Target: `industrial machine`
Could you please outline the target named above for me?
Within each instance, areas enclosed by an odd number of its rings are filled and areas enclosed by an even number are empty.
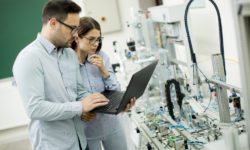
[[[242,90],[235,86],[226,83],[227,76],[226,75],[224,50],[222,28],[219,9],[213,0],[209,0],[216,10],[218,21],[220,45],[220,53],[211,55],[213,74],[210,78],[202,72],[196,59],[197,56],[192,45],[192,39],[188,24],[188,12],[193,0],[191,0],[186,3],[160,6],[149,8],[147,12],[138,12],[134,21],[127,23],[128,27],[134,34],[131,40],[127,41],[128,49],[124,54],[123,59],[128,58],[124,61],[131,61],[139,66],[143,67],[156,58],[160,61],[143,97],[136,102],[136,105],[129,115],[132,121],[135,126],[135,130],[139,140],[135,149],[142,150],[161,150],[170,149],[179,150],[204,149],[207,144],[222,139],[225,131],[232,130],[236,136],[246,133],[246,125],[244,111],[242,107]]]

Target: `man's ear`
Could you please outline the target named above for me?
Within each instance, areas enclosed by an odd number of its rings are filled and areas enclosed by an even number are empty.
[[[49,25],[51,29],[55,29],[58,22],[57,21],[54,17],[49,20]]]

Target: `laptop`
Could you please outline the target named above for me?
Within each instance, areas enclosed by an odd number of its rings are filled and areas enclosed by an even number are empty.
[[[153,62],[139,71],[133,74],[133,75],[125,92],[120,91],[116,91],[106,90],[100,93],[102,94],[108,99],[110,100],[108,104],[105,106],[100,107],[96,108],[90,112],[98,113],[117,114],[118,114],[123,111],[126,107],[126,106],[130,101],[131,98],[136,97],[137,100],[143,94],[152,75],[155,69],[158,62],[158,60],[154,60]]]

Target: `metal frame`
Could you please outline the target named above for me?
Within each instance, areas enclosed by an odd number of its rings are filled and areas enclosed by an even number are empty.
[[[233,10],[233,15],[235,24],[237,44],[239,52],[239,57],[241,74],[242,90],[242,94],[244,98],[245,108],[245,114],[246,122],[247,126],[246,126],[248,138],[247,140],[248,146],[248,150],[250,146],[250,125],[249,127],[250,121],[250,92],[248,91],[250,88],[250,77],[249,79],[250,73],[250,42],[249,44],[250,38],[250,1],[248,0],[231,0],[231,2]]]

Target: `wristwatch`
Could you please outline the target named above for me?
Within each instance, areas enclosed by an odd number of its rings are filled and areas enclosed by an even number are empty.
[[[110,73],[107,77],[103,78],[104,80],[108,80],[110,77]]]

